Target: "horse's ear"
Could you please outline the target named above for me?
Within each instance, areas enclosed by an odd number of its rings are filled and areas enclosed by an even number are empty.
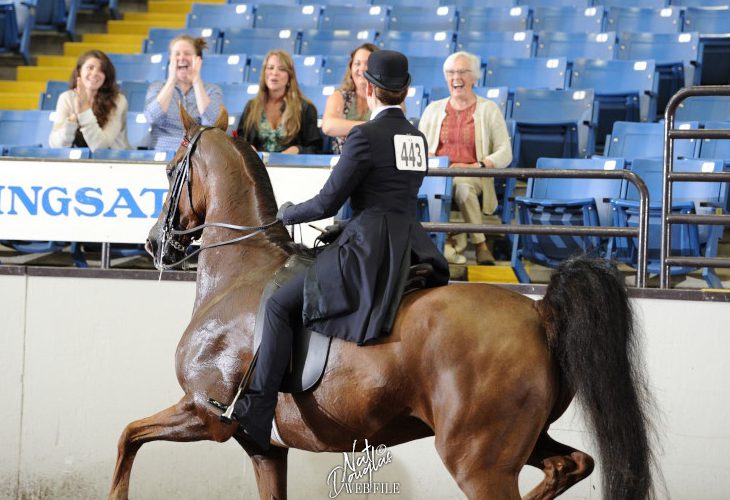
[[[225,132],[227,131],[228,125],[228,114],[226,108],[221,104],[219,114],[213,126],[214,128],[218,128]]]
[[[190,116],[184,107],[181,99],[179,104],[180,110],[180,114],[183,126],[186,133],[190,131],[196,124],[195,120]]]

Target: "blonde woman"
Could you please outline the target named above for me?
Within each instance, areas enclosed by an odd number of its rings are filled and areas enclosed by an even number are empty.
[[[129,149],[126,127],[128,104],[116,83],[115,68],[104,52],[97,50],[90,50],[80,55],[70,78],[70,89],[60,95],[57,103],[54,126],[49,138],[49,147],[87,147],[92,150],[109,148],[118,149]]]
[[[335,154],[340,154],[347,135],[354,126],[359,125],[369,120],[370,116],[366,95],[367,81],[363,76],[368,67],[369,55],[378,50],[378,47],[371,43],[365,43],[352,50],[341,87],[331,94],[327,100],[322,122],[322,129],[325,134],[334,138],[332,149]]]
[[[316,153],[321,149],[321,138],[317,125],[317,112],[315,107],[300,91],[292,58],[285,50],[272,50],[265,55],[257,95],[247,103],[237,130],[238,136],[247,140],[257,151],[280,152],[289,154]]]

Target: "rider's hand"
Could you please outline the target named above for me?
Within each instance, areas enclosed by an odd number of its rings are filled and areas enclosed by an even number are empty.
[[[286,209],[294,205],[292,202],[288,201],[281,205],[277,213],[276,218],[278,220],[284,222],[284,213]]]
[[[324,244],[330,244],[335,241],[344,230],[345,224],[343,223],[336,222],[333,224],[327,226],[324,230],[316,239],[320,241]]]

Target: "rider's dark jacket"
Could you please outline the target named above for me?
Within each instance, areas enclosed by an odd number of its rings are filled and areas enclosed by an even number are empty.
[[[403,291],[404,277],[409,265],[420,263],[432,263],[435,272],[427,280],[427,286],[438,286],[448,283],[448,265],[416,218],[417,195],[426,171],[397,169],[394,136],[424,135],[406,119],[400,108],[385,108],[372,120],[352,129],[346,140],[342,155],[320,193],[308,201],[290,207],[283,212],[284,224],[302,223],[333,216],[347,199],[351,198],[353,216],[338,239],[321,253],[306,274],[303,318],[306,326],[320,333],[363,344],[390,332]],[[424,136],[423,144],[428,151]]]

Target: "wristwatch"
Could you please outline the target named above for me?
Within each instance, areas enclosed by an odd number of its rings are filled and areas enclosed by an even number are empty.
[[[478,161],[479,167],[482,168],[486,168],[486,166],[484,162],[482,161]]]

